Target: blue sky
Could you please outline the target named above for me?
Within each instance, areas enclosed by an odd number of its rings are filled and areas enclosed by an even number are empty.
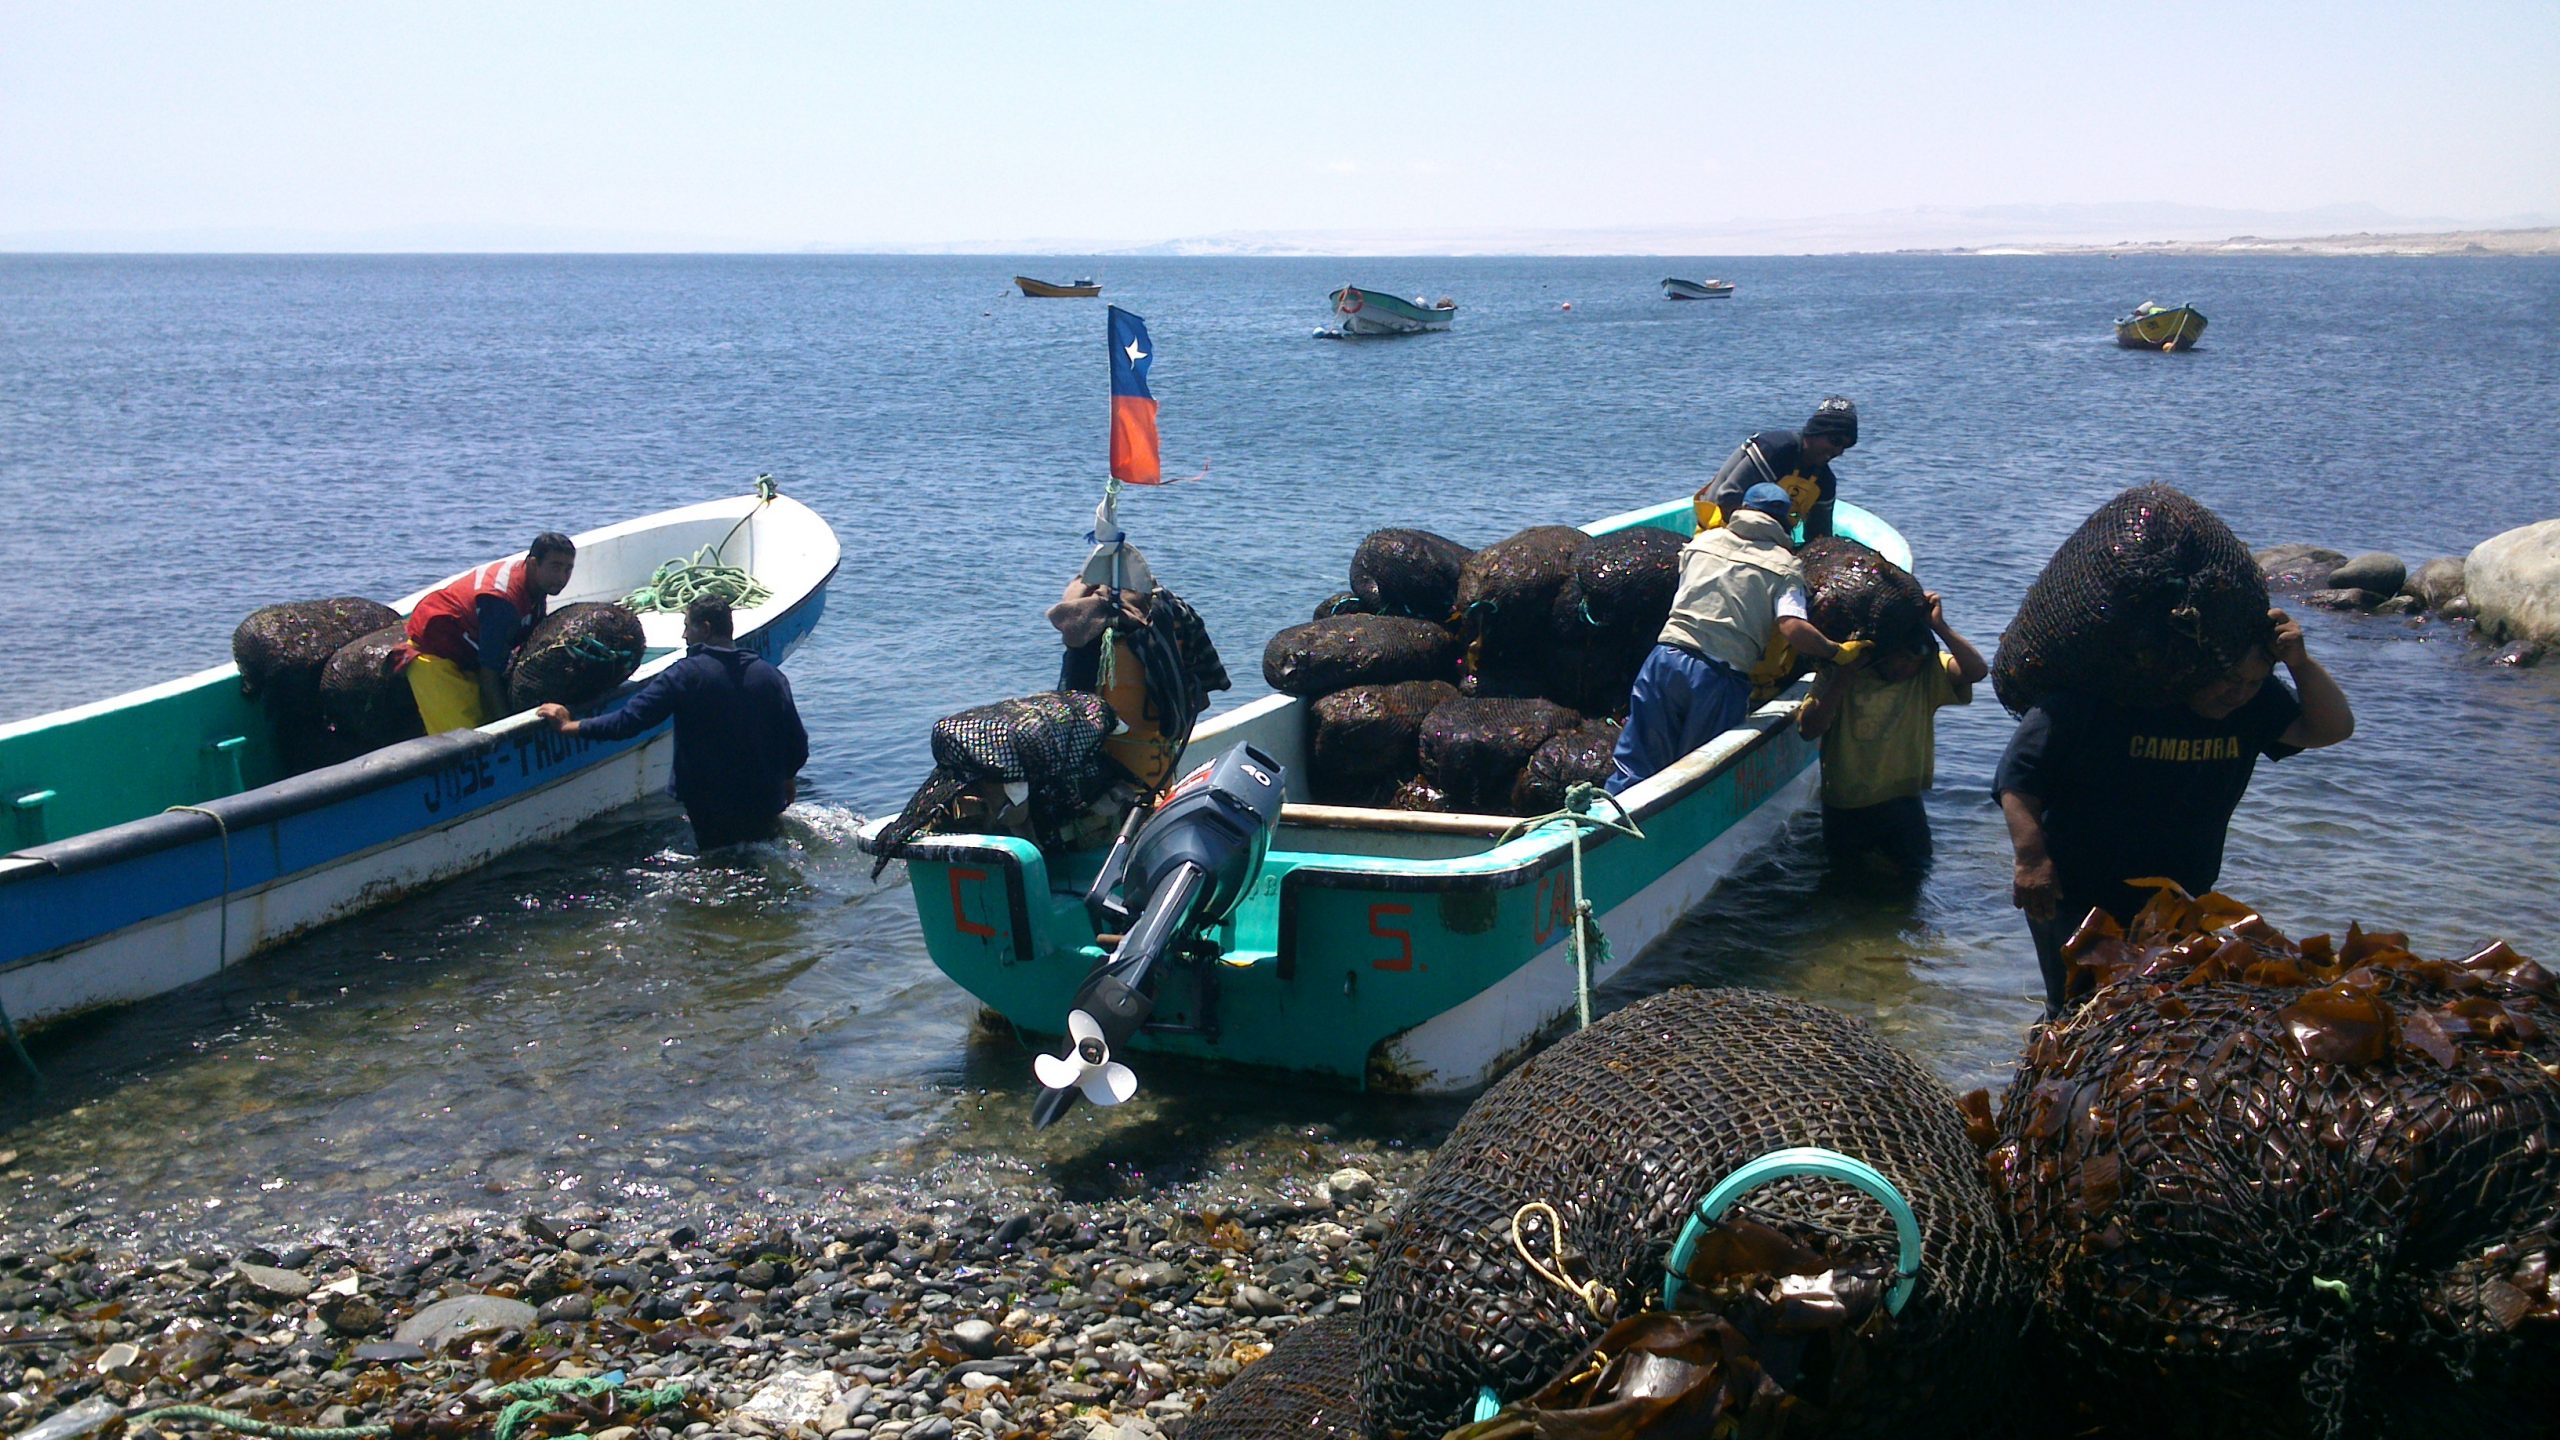
[[[2361,205],[2399,216],[2483,223],[2560,211],[2560,4],[2519,3],[1617,5],[1589,15],[1551,4],[240,3],[0,0],[0,244],[46,236],[167,243],[223,234],[319,245],[395,234],[460,249],[543,236],[605,249],[672,243],[758,248],[1066,241],[1127,246],[1182,235],[1335,228],[1447,232],[1699,227],[1939,206],[2075,206],[2165,201],[2259,213]]]

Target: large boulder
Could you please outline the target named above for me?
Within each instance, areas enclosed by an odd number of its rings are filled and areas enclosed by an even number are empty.
[[[2398,557],[2384,552],[2368,552],[2351,558],[2331,572],[2326,588],[2353,588],[2378,596],[2397,594],[2406,578],[2406,567]]]
[[[2340,552],[2309,544],[2285,544],[2258,550],[2252,554],[2270,590],[2289,591],[2311,591],[2332,587],[2332,573],[2348,559]]]
[[[2465,590],[2477,608],[2480,632],[2493,639],[2517,639],[2541,648],[2560,643],[2560,519],[2550,519],[2509,530],[2473,548],[2464,565]]]

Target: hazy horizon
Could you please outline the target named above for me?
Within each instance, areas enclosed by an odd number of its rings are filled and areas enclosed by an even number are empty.
[[[1570,19],[1521,5],[1214,7],[1150,0],[1071,11],[1009,3],[950,11],[801,2],[716,11],[668,3],[348,7],[292,0],[204,7],[163,0],[21,0],[0,11],[0,250],[942,253],[1767,254],[2551,225],[2560,193],[2560,21],[2537,0],[2492,0],[2419,13],[2377,3],[2228,8],[2184,2],[2102,14],[1965,2],[1905,13],[1823,2],[1780,13],[1641,3]]]

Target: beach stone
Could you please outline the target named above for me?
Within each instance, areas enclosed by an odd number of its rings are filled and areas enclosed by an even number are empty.
[[[2477,604],[2465,593],[2458,594],[2438,607],[2436,612],[2440,618],[2454,621],[2475,620],[2478,613]]]
[[[2514,528],[2476,546],[2465,561],[2465,591],[2477,608],[2481,634],[2493,640],[2516,640],[2545,648],[2560,641],[2560,518]]]
[[[366,1343],[354,1347],[351,1358],[358,1362],[372,1364],[414,1363],[428,1358],[427,1350],[416,1344],[407,1342],[392,1341]]]
[[[95,1433],[123,1415],[123,1408],[114,1401],[101,1397],[94,1397],[59,1412],[22,1433],[21,1440],[74,1440]]]
[[[315,1308],[323,1322],[335,1333],[349,1336],[370,1334],[380,1330],[388,1319],[381,1305],[373,1299],[359,1293],[330,1293],[315,1303]]]
[[[2270,589],[2307,591],[2330,588],[2332,572],[2348,561],[2344,554],[2322,547],[2304,544],[2288,544],[2269,547],[2252,553]]]
[[[2404,581],[2402,592],[2417,597],[2428,609],[2438,609],[2465,592],[2465,566],[2462,558],[2438,557],[2422,562]]]
[[[994,1355],[1000,1336],[996,1326],[984,1320],[975,1318],[961,1321],[951,1329],[951,1339],[956,1348],[973,1357],[983,1359]]]
[[[2374,605],[2375,597],[2372,593],[2356,588],[2341,587],[2316,590],[2305,596],[2307,603],[2329,609],[2347,611],[2361,611]]]
[[[2333,570],[2328,578],[2328,588],[2352,588],[2383,596],[2397,594],[2406,578],[2406,566],[2397,556],[2384,552],[2367,552],[2351,558]]]
[[[1376,1193],[1376,1180],[1368,1172],[1355,1168],[1344,1168],[1331,1173],[1326,1182],[1326,1187],[1337,1205],[1363,1205]]]
[[[588,1295],[580,1293],[557,1296],[544,1304],[538,1313],[540,1323],[576,1322],[591,1319],[594,1311],[593,1301]]]
[[[787,1370],[765,1381],[745,1401],[724,1415],[724,1421],[787,1435],[797,1430],[816,1428],[824,1412],[840,1403],[843,1394],[840,1379],[827,1370]]]
[[[299,1300],[309,1296],[315,1284],[309,1277],[294,1271],[238,1260],[232,1268],[253,1294],[272,1302]]]
[[[2392,596],[2373,606],[2372,613],[2379,615],[2401,615],[2411,613],[2421,609],[2421,601],[2415,596],[2402,594]]]
[[[417,1312],[395,1329],[394,1340],[435,1351],[459,1339],[505,1330],[530,1330],[540,1321],[536,1308],[521,1301],[482,1294],[468,1294],[439,1301]]]
[[[120,1342],[107,1347],[93,1363],[92,1369],[98,1374],[130,1382],[140,1379],[140,1348],[129,1342]]]
[[[1269,1291],[1257,1285],[1245,1284],[1236,1287],[1233,1293],[1233,1307],[1245,1315],[1257,1317],[1277,1315],[1285,1308],[1283,1302]]]

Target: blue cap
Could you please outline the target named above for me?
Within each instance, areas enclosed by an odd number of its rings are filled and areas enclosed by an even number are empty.
[[[1792,519],[1794,506],[1790,494],[1779,485],[1763,482],[1751,486],[1744,494],[1741,508],[1766,513],[1783,521]]]

